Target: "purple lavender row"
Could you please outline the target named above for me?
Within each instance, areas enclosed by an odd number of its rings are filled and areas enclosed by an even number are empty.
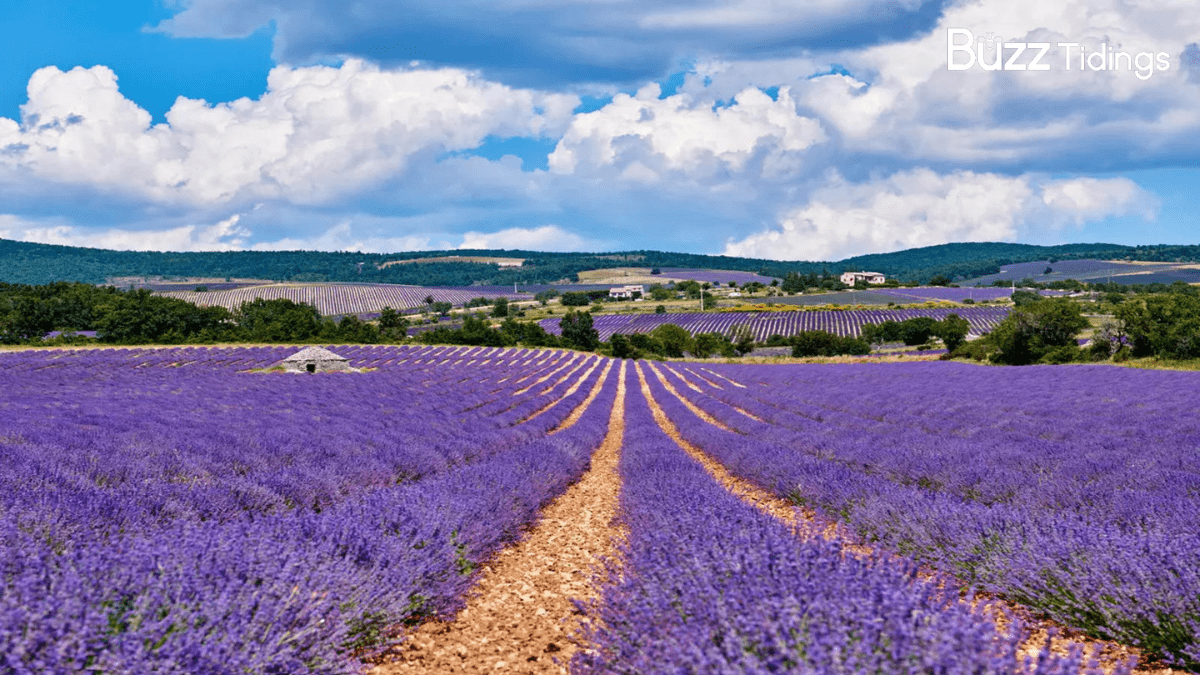
[[[1056,658],[1044,652],[1036,663],[1023,663],[1017,655],[1020,632],[1015,624],[1004,634],[990,620],[967,609],[956,597],[917,577],[914,564],[900,560],[850,555],[836,541],[798,539],[787,527],[725,491],[657,427],[636,382],[627,391],[625,441],[620,467],[623,484],[621,516],[630,533],[622,549],[623,570],[592,609],[596,650],[579,654],[571,666],[575,673],[769,673],[794,672],[983,673],[1079,673],[1083,665],[1078,654]]]
[[[0,371],[20,372],[37,369],[65,367],[91,368],[93,364],[105,364],[112,367],[184,367],[193,366],[239,370],[269,368],[299,350],[297,346],[266,346],[232,349],[223,347],[182,347],[159,349],[40,350],[33,352],[0,353]],[[353,368],[385,367],[401,361],[488,360],[498,367],[541,359],[546,352],[474,347],[332,345],[331,349],[348,358]],[[552,352],[561,357],[568,352]]]
[[[584,472],[591,452],[603,438],[616,384],[611,379],[587,413],[570,429],[412,484],[377,488],[318,510],[302,509],[228,521],[177,519],[160,528],[130,528],[98,534],[77,531],[69,540],[49,527],[31,528],[5,511],[0,527],[0,671],[16,673],[64,673],[92,669],[114,672],[251,672],[336,673],[362,670],[354,654],[379,643],[399,624],[455,612],[480,563],[515,537],[543,505]],[[72,507],[88,511],[93,506],[85,499]]]
[[[0,503],[11,513],[73,529],[146,527],[180,518],[222,520],[299,508],[318,508],[368,490],[414,480],[506,450],[540,436],[544,428],[516,426],[527,413],[463,416],[452,411],[497,400],[511,401],[518,384],[511,382],[499,393],[480,390],[472,371],[441,370],[442,377],[469,381],[443,390],[449,382],[370,373],[353,376],[270,376],[175,368],[114,370],[104,373],[102,361],[88,366],[98,371],[83,383],[74,369],[47,369],[23,376],[0,394],[0,405],[8,412],[0,423],[0,448],[11,467],[26,467],[26,471],[0,471]],[[68,506],[82,499],[90,509],[74,512]],[[549,423],[566,414],[558,410],[541,423]],[[424,421],[420,427],[412,426],[414,416]],[[45,477],[28,481],[30,473]]]
[[[997,398],[997,392],[1031,392],[1045,387],[1047,372],[1044,368],[994,369],[957,364],[916,364],[768,370],[734,366],[710,368],[747,385],[698,394],[676,383],[676,390],[738,433],[681,425],[684,433],[741,477],[844,522],[865,539],[908,554],[1098,636],[1131,644],[1189,670],[1200,668],[1200,483],[1195,449],[1200,437],[1194,402],[1177,394],[1195,387],[1195,374],[1093,367],[1054,370],[1053,392]],[[673,413],[688,419],[691,413],[679,406]],[[758,423],[731,405],[765,421]]]
[[[804,330],[820,330],[844,336],[858,336],[864,324],[878,324],[889,320],[898,321],[918,317],[931,317],[939,320],[951,313],[956,313],[969,322],[971,334],[979,335],[989,332],[1007,316],[1008,310],[1002,307],[966,307],[962,308],[849,310],[841,311],[740,312],[689,313],[622,315],[601,315],[594,318],[593,323],[603,341],[615,334],[649,333],[660,325],[673,324],[678,325],[692,333],[716,332],[726,334],[736,326],[745,325],[751,330],[756,341],[763,341],[775,334],[787,337]],[[561,334],[560,319],[543,319],[540,324],[548,333]]]

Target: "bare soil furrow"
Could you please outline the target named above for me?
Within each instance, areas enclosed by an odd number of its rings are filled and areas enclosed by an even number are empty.
[[[574,600],[592,600],[600,595],[593,581],[602,574],[605,562],[616,559],[621,532],[613,523],[617,512],[621,483],[617,469],[624,432],[625,369],[621,366],[616,397],[610,416],[608,434],[592,458],[588,472],[544,510],[537,525],[519,543],[499,553],[485,569],[466,607],[453,622],[432,622],[419,627],[403,646],[388,656],[391,660],[372,669],[372,675],[403,673],[568,673],[566,665],[577,648],[574,642],[584,618],[575,608]]]
[[[648,402],[655,420],[663,430],[669,436],[692,457],[702,464],[704,468],[728,490],[743,500],[759,508],[796,529],[813,521],[798,515],[796,508],[785,500],[778,498],[746,481],[735,476],[697,447],[683,438],[674,423],[665,413],[654,398],[639,361],[636,367],[642,393]]]
[[[569,428],[577,422],[600,393],[609,373],[613,366],[614,361],[608,359],[604,371],[583,402],[573,411],[556,427],[548,433],[552,435]],[[623,392],[625,372],[623,366],[618,366],[621,370],[620,375],[619,386]]]

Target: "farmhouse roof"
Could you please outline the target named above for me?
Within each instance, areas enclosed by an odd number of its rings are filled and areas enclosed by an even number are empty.
[[[348,359],[321,347],[309,346],[285,359],[284,362],[303,362],[316,361],[320,362],[333,361],[340,361],[347,362]]]

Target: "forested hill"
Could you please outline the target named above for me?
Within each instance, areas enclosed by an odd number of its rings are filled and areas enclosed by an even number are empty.
[[[62,281],[101,283],[113,277],[168,277],[249,278],[283,281],[392,283],[449,286],[550,283],[571,278],[583,270],[629,266],[697,268],[748,271],[779,277],[791,271],[804,274],[865,269],[880,272],[896,279],[926,281],[939,274],[958,280],[997,272],[1000,265],[1038,260],[1095,258],[1158,261],[1200,261],[1200,246],[1124,246],[1108,244],[1074,244],[1050,247],[1003,243],[959,243],[855,257],[840,261],[790,262],[652,251],[613,253],[551,253],[528,251],[461,250],[372,254],[341,252],[284,251],[202,252],[178,253],[114,251],[0,240],[0,282],[38,284]],[[377,267],[384,262],[449,256],[496,256],[525,258],[524,266],[504,269],[495,264],[445,261]]]

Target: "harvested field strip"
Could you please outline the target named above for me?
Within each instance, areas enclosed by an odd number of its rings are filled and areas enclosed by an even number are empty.
[[[483,576],[464,609],[453,622],[424,624],[392,658],[396,660],[377,666],[372,672],[376,675],[399,673],[568,673],[566,665],[576,649],[572,638],[581,626],[581,616],[575,609],[574,600],[589,600],[598,596],[591,581],[616,554],[620,531],[613,526],[622,484],[617,470],[624,431],[625,384],[626,370],[621,364],[616,397],[610,416],[608,433],[583,477],[544,509],[537,525],[516,545],[499,553],[484,569]]]

